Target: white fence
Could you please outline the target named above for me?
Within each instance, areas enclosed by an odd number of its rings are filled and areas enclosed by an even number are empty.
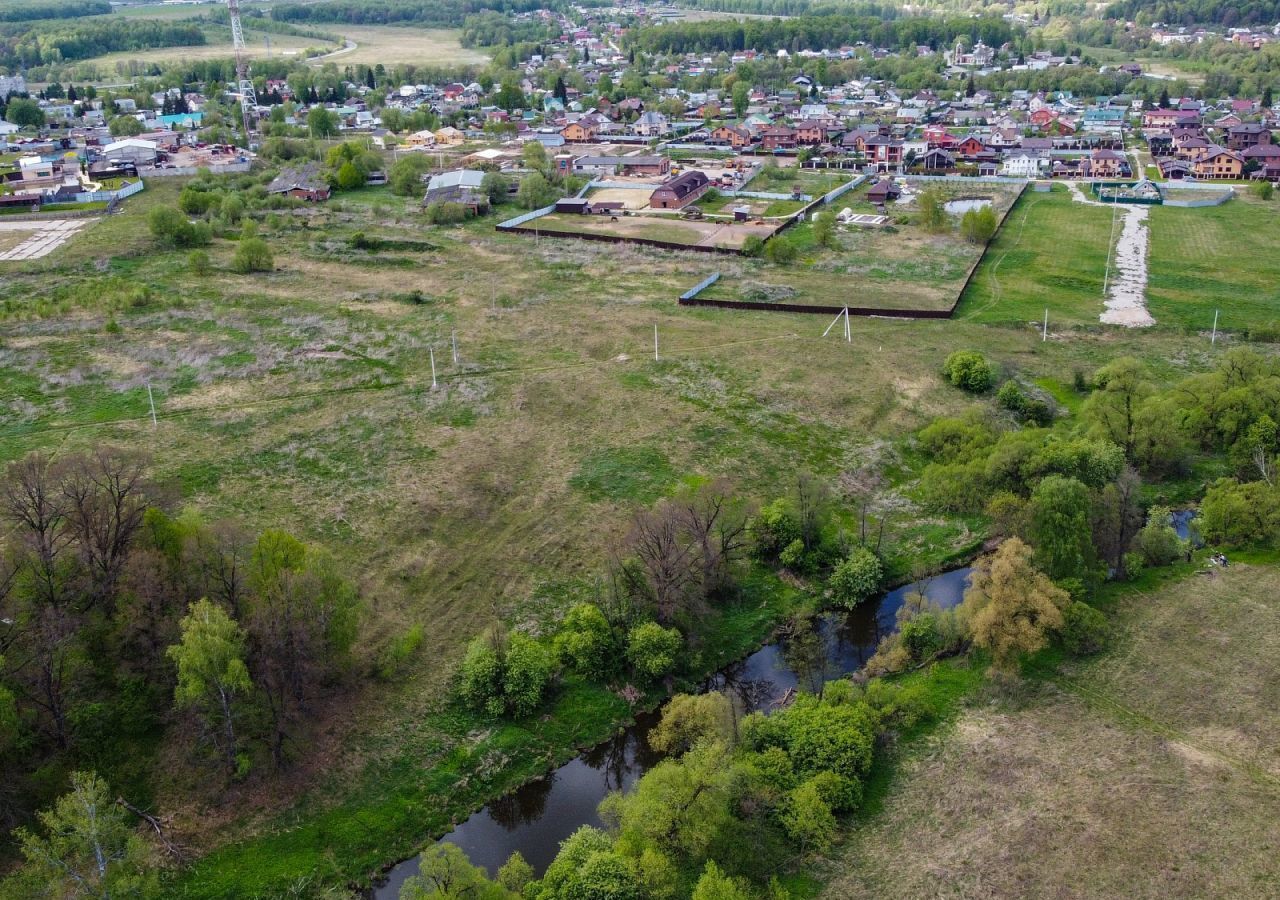
[[[144,182],[140,179],[128,184],[117,191],[80,192],[75,197],[75,203],[109,202],[113,199],[121,200],[140,192],[144,189]]]

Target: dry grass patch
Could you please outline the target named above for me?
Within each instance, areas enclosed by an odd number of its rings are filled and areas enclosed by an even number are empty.
[[[1020,688],[1033,696],[998,700],[971,712],[907,761],[881,812],[855,832],[824,895],[831,898],[1004,897],[1103,898],[1275,898],[1280,876],[1280,820],[1274,815],[1280,796],[1277,764],[1280,723],[1274,704],[1280,693],[1280,569],[1235,565],[1214,577],[1190,577],[1150,594],[1128,594],[1113,613],[1120,633],[1113,648],[1094,661]]]

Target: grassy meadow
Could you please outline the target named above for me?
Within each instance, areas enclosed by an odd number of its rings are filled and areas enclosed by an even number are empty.
[[[1148,307],[1160,328],[1208,332],[1215,308],[1223,310],[1222,329],[1246,331],[1280,321],[1280,291],[1275,287],[1280,273],[1271,245],[1280,219],[1280,203],[1260,201],[1238,187],[1235,198],[1218,207],[1195,209],[1154,206],[1149,220]],[[1103,287],[1113,226],[1111,209],[1073,202],[1064,185],[1055,185],[1049,194],[1028,191],[1010,213],[1003,230],[986,254],[957,310],[957,319],[980,323],[1017,324],[1039,321],[1048,307],[1051,327],[1096,326],[1103,307]]]
[[[1234,564],[1230,569],[1187,574],[1176,582],[1120,593],[1108,610],[1116,630],[1113,646],[1094,659],[1045,668],[1037,678],[1013,690],[981,691],[952,725],[908,751],[875,813],[860,823],[828,869],[830,879],[824,898],[871,898],[1032,896],[1170,898],[1214,897],[1271,898],[1280,875],[1280,825],[1273,813],[1280,794],[1280,754],[1272,699],[1280,685],[1280,568]]]
[[[256,528],[279,527],[329,549],[360,584],[369,607],[358,650],[367,659],[384,640],[420,622],[426,641],[402,681],[370,685],[340,708],[318,710],[307,763],[269,787],[253,781],[212,796],[178,743],[137,764],[153,795],[171,801],[176,833],[204,858],[172,891],[191,897],[283,895],[308,871],[324,883],[367,883],[378,866],[408,853],[483,801],[611,731],[626,709],[613,694],[570,682],[546,718],[481,729],[446,705],[449,677],[465,643],[494,619],[540,631],[595,587],[634,510],[705,477],[727,475],[748,498],[780,496],[807,470],[830,482],[868,467],[885,473],[886,540],[893,577],[972,550],[982,540],[982,523],[926,516],[912,502],[903,439],[936,416],[958,412],[975,402],[943,382],[940,363],[953,350],[978,346],[1010,374],[1054,385],[1125,352],[1146,356],[1160,378],[1172,379],[1210,364],[1208,343],[1173,331],[1081,333],[1045,344],[1034,329],[988,328],[977,322],[854,320],[848,344],[815,317],[680,308],[674,297],[725,263],[702,255],[501,234],[492,229],[512,208],[458,227],[427,227],[416,202],[375,187],[336,196],[331,203],[268,215],[258,225],[275,254],[275,272],[244,277],[229,271],[235,241],[215,240],[208,276],[191,273],[185,252],[157,248],[146,227],[148,210],[177,200],[178,179],[153,179],[142,193],[43,260],[0,266],[0,461],[9,462],[34,449],[61,454],[106,443],[145,447],[185,505]],[[788,599],[782,584],[752,585],[751,601],[724,613],[703,653],[708,669],[760,643]],[[420,242],[420,247],[377,252],[353,249],[355,233]],[[158,422],[151,424],[147,385],[155,396]]]

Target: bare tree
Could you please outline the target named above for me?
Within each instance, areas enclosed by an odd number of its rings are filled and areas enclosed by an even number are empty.
[[[219,521],[206,528],[199,528],[184,547],[184,558],[193,583],[192,596],[208,596],[238,615],[243,614],[246,586],[246,571],[251,552],[251,538],[243,528],[234,522]]]
[[[133,540],[142,524],[151,488],[145,476],[148,460],[143,455],[101,446],[89,453],[71,457],[62,464],[62,492],[67,504],[67,520],[89,574],[88,605],[101,606],[110,611],[114,605],[116,588]]]
[[[697,582],[696,556],[693,545],[685,539],[683,517],[680,509],[664,500],[654,510],[641,510],[636,514],[626,544],[641,565],[647,585],[655,604],[659,621],[668,625],[689,598],[690,590]]]
[[[25,567],[31,574],[34,593],[43,603],[57,605],[65,601],[62,559],[64,553],[74,539],[74,532],[66,526],[69,504],[60,487],[58,475],[51,459],[42,453],[33,453],[9,465],[2,492],[3,512],[17,528],[17,539],[26,553]]]
[[[699,569],[699,585],[704,599],[710,599],[725,592],[732,582],[732,565],[742,556],[746,546],[746,517],[733,499],[730,485],[726,479],[717,479],[703,485],[695,492],[680,501],[679,512],[683,528],[695,550]]]

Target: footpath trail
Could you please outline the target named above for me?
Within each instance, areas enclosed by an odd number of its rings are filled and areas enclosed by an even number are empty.
[[[1100,315],[1100,322],[1128,327],[1148,327],[1156,324],[1146,306],[1146,291],[1148,280],[1149,223],[1149,208],[1145,206],[1105,204],[1087,197],[1076,182],[1066,182],[1073,201],[1078,203],[1111,208],[1114,214],[1123,214],[1123,224],[1114,249],[1114,266],[1110,265],[1112,251],[1109,239],[1109,282],[1104,303],[1105,309]]]

